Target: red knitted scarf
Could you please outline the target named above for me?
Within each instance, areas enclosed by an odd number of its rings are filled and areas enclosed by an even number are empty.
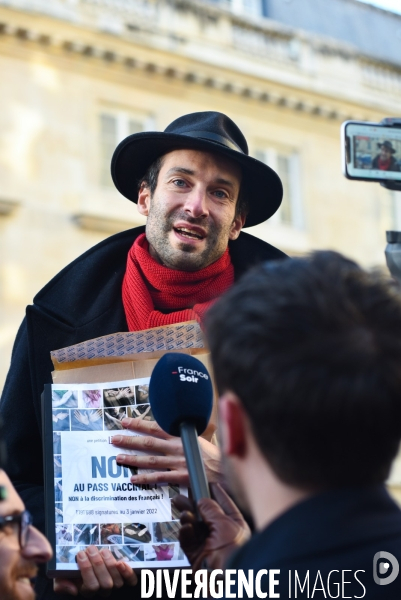
[[[135,240],[128,254],[126,271],[123,282],[122,293],[123,304],[128,325],[130,331],[135,331],[192,320],[202,322],[205,314],[214,301],[218,297],[234,283],[234,269],[227,249],[220,259],[203,269],[193,272],[181,271],[168,268],[158,263],[149,253],[149,246],[144,233]]]
[[[378,165],[380,170],[388,170],[390,166],[391,161],[391,157],[386,160],[384,160],[380,157],[379,156]]]

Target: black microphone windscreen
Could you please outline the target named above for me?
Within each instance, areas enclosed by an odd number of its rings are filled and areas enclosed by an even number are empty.
[[[190,355],[178,353],[167,353],[158,361],[153,370],[149,386],[149,400],[154,418],[163,430],[171,435],[180,436],[180,423],[185,422],[193,423],[199,436],[207,427],[211,415],[213,403],[213,389],[210,375],[202,362]]]

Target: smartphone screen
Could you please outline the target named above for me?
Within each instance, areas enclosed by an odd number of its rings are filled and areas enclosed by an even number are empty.
[[[401,129],[382,125],[375,123],[349,121],[342,124],[343,171],[346,177],[352,179],[380,181],[385,180],[401,181]]]

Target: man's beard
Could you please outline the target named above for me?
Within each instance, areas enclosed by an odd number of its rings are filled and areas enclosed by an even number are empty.
[[[18,584],[18,577],[22,573],[31,579],[37,576],[37,571],[36,565],[23,559],[19,563],[12,568],[10,572],[2,572],[0,580],[0,596],[1,600],[26,600],[28,596],[33,598],[37,596],[32,589],[28,591],[25,586],[21,589],[22,585]]]
[[[146,236],[149,243],[152,247],[161,263],[170,268],[185,271],[197,271],[211,264],[220,258],[226,249],[228,241],[228,231],[226,235],[223,227],[220,231],[212,219],[190,217],[183,211],[179,209],[167,216],[157,203],[152,200],[146,227]],[[169,239],[169,233],[174,230],[173,223],[183,221],[202,228],[207,234],[204,251],[198,252],[193,244],[182,242],[179,248],[172,248]]]

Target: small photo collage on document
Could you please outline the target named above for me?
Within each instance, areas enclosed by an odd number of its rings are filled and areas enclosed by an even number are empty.
[[[62,485],[62,465],[61,442],[61,435],[59,431],[53,431],[53,451],[54,473],[54,488],[55,510],[55,522],[58,524],[63,522]]]
[[[147,421],[154,420],[149,402],[149,378],[136,380],[135,385],[127,385],[132,382],[122,382],[122,385],[112,384],[85,386],[79,386],[76,390],[60,389],[52,389],[52,410],[53,432],[76,431],[112,431],[124,429],[121,423],[124,418],[140,418]]]
[[[137,379],[134,385],[128,385],[133,382],[122,382],[114,384],[79,386],[74,389],[64,389],[59,385],[52,387],[52,412],[54,469],[55,513],[56,523],[63,524],[62,470],[61,433],[69,431],[81,432],[92,431],[114,431],[123,429],[121,422],[125,417],[140,418],[148,421],[154,420],[149,403],[149,378]]]
[[[56,522],[56,555],[57,563],[75,563],[76,553],[90,545],[94,545],[100,550],[107,547],[116,559],[128,562],[161,561],[184,560],[184,554],[179,544],[178,537],[180,522],[176,521],[149,523],[117,523],[95,524],[91,523],[85,524],[65,524]]]
[[[138,418],[150,421],[154,419],[149,403],[149,378],[135,381],[135,385],[127,385],[109,384],[89,386],[77,386],[77,390],[59,389],[52,389],[52,398],[55,510],[56,534],[56,561],[60,564],[65,563],[76,564],[76,554],[90,545],[109,549],[117,560],[123,560],[127,562],[147,562],[184,560],[184,556],[178,541],[179,515],[171,503],[171,520],[157,523],[132,523],[124,522],[104,524],[93,523],[79,524],[65,524],[63,514],[63,495],[61,437],[63,431],[112,431],[124,429],[121,422],[125,417]],[[179,486],[169,485],[168,490],[170,499],[180,492]]]

